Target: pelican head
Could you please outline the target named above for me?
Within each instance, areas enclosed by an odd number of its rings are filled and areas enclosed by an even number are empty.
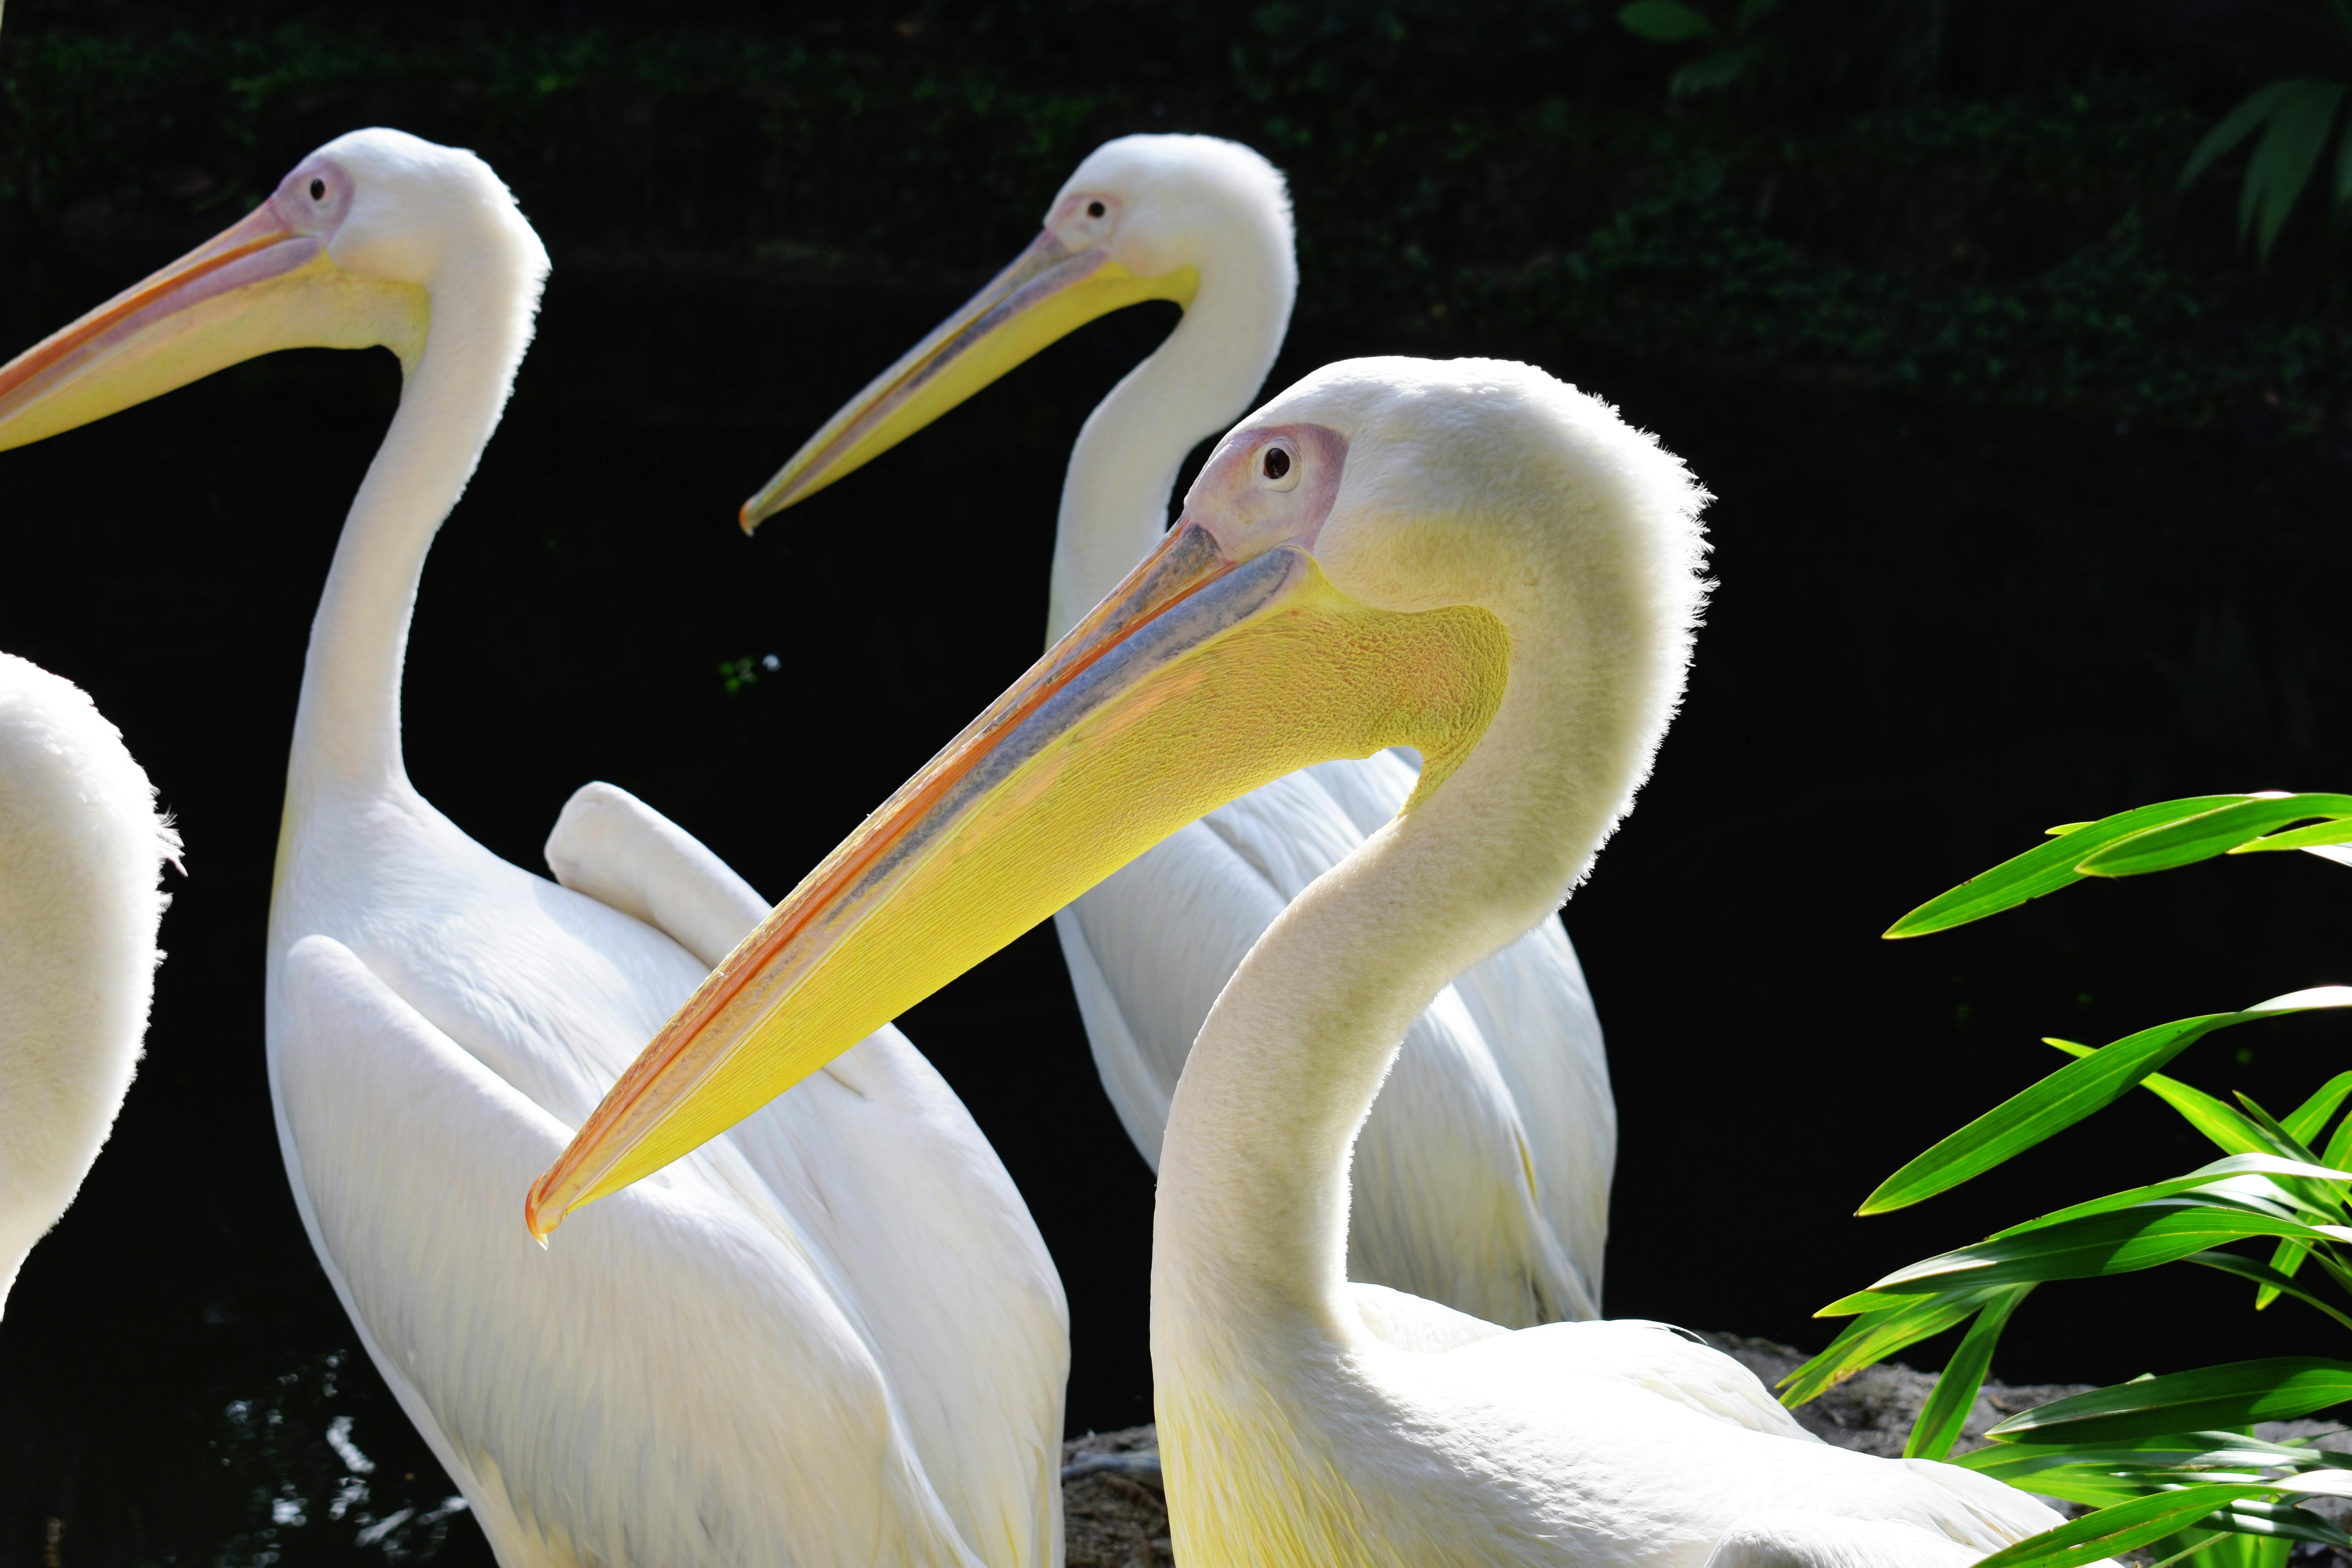
[[[1042,232],[1012,264],[832,417],[740,511],[745,531],[881,455],[1068,332],[1117,309],[1151,300],[1172,300],[1188,310],[1226,274],[1249,279],[1264,299],[1237,301],[1222,324],[1244,342],[1266,336],[1255,316],[1271,314],[1277,344],[1296,290],[1289,202],[1281,174],[1259,154],[1237,143],[1198,135],[1130,135],[1108,142],[1086,158],[1048,206]],[[1253,351],[1241,355],[1255,367],[1225,412],[1226,418],[1256,389],[1266,369]]]
[[[259,207],[222,234],[0,366],[0,450],[26,445],[121,410],[265,353],[297,347],[390,348],[412,372],[422,357],[438,287],[452,264],[490,254],[508,265],[534,295],[548,268],[544,251],[495,174],[475,155],[383,128],[345,134],[304,158]]]
[[[733,1124],[1184,824],[1263,784],[1312,763],[1411,744],[1426,759],[1419,785],[1392,826],[1450,819],[1457,835],[1533,834],[1469,890],[1447,942],[1466,965],[1554,909],[1632,797],[1678,695],[1700,597],[1700,491],[1679,462],[1596,401],[1526,365],[1388,359],[1343,363],[1309,376],[1244,421],[1214,449],[1163,544],[810,875],[710,976],[618,1083],[529,1197],[526,1219],[542,1238],[570,1212],[655,1170]]]

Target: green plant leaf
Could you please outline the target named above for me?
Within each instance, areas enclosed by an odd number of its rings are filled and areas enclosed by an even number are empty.
[[[2217,1477],[2211,1472],[2326,1467],[2332,1458],[2325,1451],[2263,1441],[2249,1435],[2227,1432],[2172,1433],[2131,1445],[2094,1446],[1992,1444],[1948,1461],[2022,1489],[2099,1507],[2146,1492],[2153,1485],[2240,1479],[2234,1476]]]
[[[2271,834],[2236,847],[2228,852],[2232,855],[2259,852],[2299,850],[2336,847],[2352,842],[2352,824],[2340,819],[2330,819],[2302,827]],[[2352,139],[2347,139],[2345,145],[2352,148]]]
[[[2277,108],[2300,84],[2289,81],[2272,84],[2255,91],[2231,111],[2200,143],[2192,153],[2177,184],[2183,189],[2272,118]]]
[[[2281,100],[2247,169],[2242,189],[2240,221],[2242,235],[2251,228],[2256,235],[2258,254],[2265,259],[2325,150],[2347,89],[2340,83],[2307,81],[2290,84],[2299,89]]]
[[[1919,1341],[1941,1332],[1968,1318],[2000,1291],[1970,1289],[1937,1296],[1908,1298],[1857,1317],[1820,1353],[1780,1380],[1781,1403],[1791,1407],[1806,1403],[1852,1373]]]
[[[1943,1460],[1959,1436],[1988,1373],[1992,1352],[2012,1311],[2034,1288],[2029,1284],[2002,1289],[1984,1305],[1943,1370],[1916,1420],[1904,1449],[1904,1457]]]
[[[1731,87],[1764,61],[1766,53],[1757,45],[1747,45],[1711,55],[1681,67],[1669,80],[1670,96],[1678,100]]]
[[[2352,1329],[2352,1317],[2301,1287],[2283,1270],[2235,1254],[2215,1251],[2190,1254],[2185,1260],[2254,1281],[2273,1299],[2282,1294],[2291,1296],[2321,1310],[2347,1329]]]
[[[2291,1236],[2301,1239],[2352,1241],[2352,1229],[2314,1226],[2248,1210],[2162,1200],[2115,1213],[2095,1215],[1952,1250],[1911,1265],[1822,1310],[1824,1315],[1869,1310],[1894,1304],[1902,1298],[2056,1279],[2105,1277],[2152,1268],[2246,1237]]]
[[[2340,139],[2334,193],[2335,204],[2340,207],[2352,207],[2352,134],[2347,134]]]
[[[2160,1074],[2149,1074],[2140,1085],[2173,1107],[2189,1124],[2230,1153],[2263,1152],[2285,1153],[2272,1143],[2267,1133],[2232,1107],[2183,1082]],[[2046,1037],[2042,1042],[2077,1058],[2094,1054],[2094,1047]],[[2345,1168],[2330,1161],[2332,1168]]]
[[[2140,875],[2200,861],[2251,843],[2273,830],[2311,817],[2340,818],[2352,816],[2352,797],[2336,794],[2262,795],[2160,826],[2155,826],[2110,842],[2087,853],[2076,868],[2090,876],[2115,877]]]
[[[1981,1559],[1976,1568],[2076,1568],[2149,1543],[2195,1522],[2230,1501],[2260,1496],[2273,1488],[2233,1484],[2194,1486],[2140,1498],[2091,1513]]]
[[[2352,1399],[2352,1363],[2310,1357],[2281,1357],[2227,1363],[2111,1386],[2035,1407],[2000,1424],[1987,1434],[1997,1441],[2023,1444],[2105,1444],[2304,1416]]]
[[[2315,1140],[2348,1094],[2352,1096],[2352,1072],[2342,1072],[2332,1078],[2285,1118],[2283,1126],[2290,1135],[2308,1147],[2315,1146]]]
[[[2266,1153],[2231,1155],[2185,1175],[2076,1204],[1997,1232],[1990,1239],[1996,1240],[2097,1214],[2110,1213],[2194,1192],[2205,1201],[2252,1208],[2256,1212],[2273,1212],[2270,1206],[2298,1211],[2320,1223],[2332,1223],[2337,1215],[2336,1205],[2311,1205],[2281,1180],[2271,1183],[2275,1195],[2226,1190],[2248,1176],[2312,1182],[2336,1181],[2352,1182],[2352,1173]]]
[[[1717,35],[1715,24],[1702,13],[1678,0],[1635,0],[1618,12],[1618,20],[1622,26],[1649,41],[1664,44],[1675,44],[1697,38],[1710,38]]]
[[[2352,987],[2320,987],[2273,998],[2234,1014],[2209,1015],[2157,1026],[2082,1056],[1952,1133],[1898,1170],[1869,1195],[1857,1212],[1866,1216],[1910,1205],[1963,1183],[2030,1148],[2110,1104],[2204,1034],[2240,1023],[2301,1011],[2352,1005]]]
[[[2164,802],[2138,807],[2081,826],[2003,862],[1908,912],[1884,934],[1890,940],[1916,937],[1969,923],[2050,893],[2082,879],[2075,868],[2090,853],[2116,839],[2248,799],[2244,795],[2219,795]]]
[[[1864,1201],[1857,1212],[1866,1216],[1908,1206],[1974,1178],[2105,1107],[2208,1032],[2240,1020],[2237,1014],[2215,1014],[2163,1024],[2125,1037],[2063,1067],[1946,1137],[1890,1175]]]

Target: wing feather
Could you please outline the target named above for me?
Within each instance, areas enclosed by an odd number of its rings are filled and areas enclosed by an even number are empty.
[[[520,1220],[516,1196],[562,1146],[570,1131],[426,1022],[339,942],[314,935],[293,944],[282,973],[288,1027],[276,1064],[286,1124],[301,1131],[289,1153],[313,1240],[378,1363],[455,1467],[506,1563],[977,1563],[927,1479],[876,1356],[828,1289],[814,1247],[777,1208],[739,1201],[750,1176],[722,1142],[607,1202],[550,1251],[533,1247]],[[562,1525],[531,1510],[531,1500],[567,1500]]]
[[[927,1477],[991,1563],[1048,1562],[1060,1541],[1059,1445],[1068,1354],[1067,1310],[1056,1271],[1024,1201],[991,1145],[942,1078],[896,1027],[885,1027],[735,1130],[730,1138],[776,1205],[797,1216],[836,1300],[855,1321],[897,1398]],[[717,963],[766,915],[768,903],[705,845],[635,797],[608,784],[589,784],[571,797],[547,843],[547,860],[563,883],[660,927],[706,963]]]

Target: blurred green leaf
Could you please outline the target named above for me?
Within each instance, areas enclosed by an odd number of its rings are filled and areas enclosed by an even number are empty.
[[[2352,798],[2333,793],[2254,797],[2164,826],[2139,831],[2084,854],[2077,868],[2086,874],[2107,877],[2140,875],[2197,862],[2253,842],[2273,830],[2310,817],[2352,817]]]
[[[2293,81],[2270,84],[2247,97],[2200,142],[2184,167],[2178,183],[2183,189],[2269,121],[2282,104],[2300,84]]]
[[[1669,95],[1677,99],[1696,96],[1730,87],[1761,65],[1767,57],[1759,47],[1751,45],[1716,53],[1680,68],[1669,80]]]
[[[1986,1377],[1994,1347],[2012,1311],[2034,1288],[2030,1284],[2001,1290],[1984,1305],[1944,1368],[1915,1422],[1903,1453],[1905,1458],[1945,1458],[1960,1435]]]
[[[2002,1422],[1987,1435],[1998,1441],[2032,1445],[2105,1443],[2301,1417],[2352,1399],[2352,1363],[2308,1356],[2262,1359],[2202,1368],[2108,1387],[2038,1406]]]
[[[2248,799],[2244,795],[2219,795],[2166,802],[2133,809],[2086,824],[2000,864],[1907,913],[1884,934],[1890,940],[1915,937],[1968,923],[2043,896],[2082,879],[2075,868],[2090,854],[2117,839]]]
[[[2267,1489],[2258,1485],[2202,1485],[2143,1497],[2095,1511],[1981,1559],[1976,1568],[2074,1568],[2147,1544],[2194,1522],[2233,1500],[2260,1497]]]
[[[1622,26],[1650,41],[1667,45],[1716,37],[1716,25],[1703,14],[1678,0],[1634,0],[1617,14]]]
[[[2306,81],[2286,84],[2296,89],[2281,100],[2247,169],[2242,188],[2240,220],[2242,237],[2251,229],[2256,237],[2258,254],[2266,258],[2325,150],[2347,89],[2341,83]]]

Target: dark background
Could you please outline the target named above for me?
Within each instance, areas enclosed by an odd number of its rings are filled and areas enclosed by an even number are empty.
[[[2341,868],[2283,856],[2087,888],[1966,931],[1894,947],[1875,936],[1899,912],[2063,822],[2194,791],[2352,785],[2345,593],[2352,478],[2352,328],[2343,238],[2308,207],[2262,268],[2234,238],[2236,168],[2176,193],[2188,150],[2246,91],[2284,75],[2352,75],[2315,3],[1792,0],[1755,29],[1758,67],[1729,92],[1675,104],[1665,79],[1703,47],[1660,48],[1616,26],[1613,4],[771,5],[182,6],[13,0],[0,40],[0,353],[31,342],[236,218],[310,146],[369,122],[478,148],[510,183],[556,258],[538,339],[502,428],[427,570],[407,677],[408,761],[420,788],[488,847],[526,866],[577,784],[611,778],[672,816],[777,895],[1034,655],[1061,464],[1086,409],[1175,319],[1152,306],[1089,327],[881,462],[745,542],[731,510],[828,413],[1016,250],[1077,158],[1125,131],[1196,129],[1250,141],[1292,175],[1304,287],[1276,385],[1352,353],[1523,357],[1617,401],[1712,487],[1717,593],[1687,702],[1639,807],[1567,912],[1608,1028],[1622,1124],[1608,1309],[1821,1345],[1812,1308],[1898,1264],[2046,1207],[2188,1168],[2208,1151],[2157,1105],[2126,1102],[1997,1176],[1897,1217],[1847,1217],[1904,1158],[2055,1064],[2042,1034],[2094,1040],[2351,975]],[[488,1562],[485,1544],[352,1342],[286,1195],[263,1080],[259,977],[284,752],[310,614],[342,513],[398,393],[387,354],[280,354],[0,462],[0,644],[82,683],[121,727],[187,833],[144,1068],[80,1201],[26,1268],[0,1331],[0,1563]],[[904,1020],[993,1139],[1053,1246],[1072,1300],[1072,1430],[1146,1420],[1149,1181],[1097,1089],[1051,931],[1038,931]],[[2170,1271],[2042,1292],[2009,1331],[1997,1374],[2096,1382],[2336,1340],[2292,1302],[2253,1319],[2241,1285]],[[2283,1110],[2345,1062],[2342,1024],[2301,1018],[2217,1036],[2178,1070]],[[726,670],[773,652],[782,670],[729,687]]]

